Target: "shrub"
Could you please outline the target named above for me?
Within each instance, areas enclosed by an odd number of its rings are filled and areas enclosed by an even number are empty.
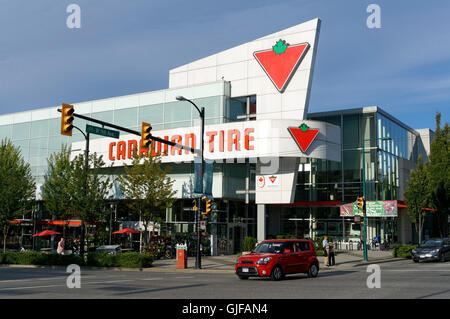
[[[72,264],[82,265],[83,263],[81,257],[73,255],[60,255],[55,253],[49,254],[44,254],[34,251],[29,251],[27,252],[9,252],[4,254],[0,254],[0,263],[3,264],[33,265],[59,265],[66,266]]]
[[[5,255],[3,263],[7,264],[30,265],[39,265],[42,260],[42,254],[38,252],[34,251],[30,251],[26,252],[7,252]]]
[[[243,251],[250,251],[254,249],[257,242],[257,240],[256,238],[247,236],[247,237],[244,238],[243,249]]]
[[[103,252],[97,252],[93,253],[89,253],[87,256],[87,266],[104,267],[114,267],[137,268],[145,268],[150,267],[153,261],[152,257],[147,255],[134,252],[126,253],[114,254],[110,254]]]
[[[408,259],[412,258],[412,250],[418,246],[416,245],[399,245],[394,247],[392,253],[393,257],[404,258],[408,258]]]

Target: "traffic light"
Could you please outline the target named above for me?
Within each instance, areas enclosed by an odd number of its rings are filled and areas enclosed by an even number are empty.
[[[211,207],[211,199],[210,199],[206,197],[202,197],[202,199],[205,203],[204,207],[204,211],[202,211],[202,214],[206,215],[210,213],[212,208]]]
[[[357,200],[357,206],[361,212],[364,212],[364,201],[365,197],[363,195],[361,198],[360,196]]]
[[[150,137],[152,136],[151,133],[152,128],[151,124],[144,122],[142,122],[141,137],[141,148],[144,150],[148,151],[152,140],[151,139]]]
[[[73,115],[74,111],[74,106],[72,105],[67,104],[63,103],[61,113],[62,113],[61,120],[61,134],[67,136],[72,136],[73,123],[74,117]]]

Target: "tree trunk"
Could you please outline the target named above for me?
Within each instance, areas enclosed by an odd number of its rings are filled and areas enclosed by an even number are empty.
[[[3,252],[6,253],[6,244],[7,236],[9,228],[9,227],[7,224],[4,228],[4,232],[3,247]]]

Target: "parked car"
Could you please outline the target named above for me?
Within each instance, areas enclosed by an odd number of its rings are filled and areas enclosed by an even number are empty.
[[[241,279],[247,279],[250,277],[269,277],[273,280],[277,281],[282,279],[285,275],[297,273],[307,273],[309,278],[317,277],[319,270],[319,264],[313,242],[309,240],[293,239],[290,240],[285,239],[281,240],[265,240],[259,243],[251,253],[242,256],[236,261],[235,270],[236,275]]]
[[[104,246],[97,247],[95,251],[98,252],[106,252],[109,254],[114,254],[121,253],[122,251],[122,249],[120,245],[104,245]]]
[[[428,260],[432,260],[446,262],[444,261],[450,260],[450,238],[437,238],[431,239],[425,241],[416,248],[412,250],[412,258],[414,262],[416,262]]]

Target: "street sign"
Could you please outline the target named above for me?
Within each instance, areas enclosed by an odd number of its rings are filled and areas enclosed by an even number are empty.
[[[86,132],[107,137],[113,138],[117,138],[118,139],[120,134],[119,131],[111,130],[103,128],[92,126],[87,124],[86,127]]]

